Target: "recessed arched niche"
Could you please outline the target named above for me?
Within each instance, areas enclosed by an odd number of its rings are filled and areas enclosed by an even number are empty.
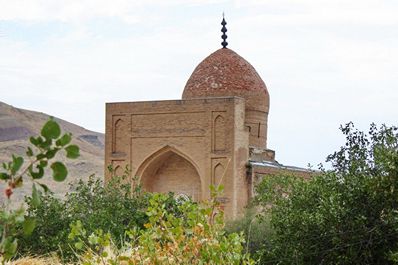
[[[197,170],[191,161],[175,150],[171,148],[167,148],[155,153],[146,160],[138,171],[138,175],[144,190],[151,192],[155,192],[164,193],[173,192],[177,195],[182,194],[191,197],[194,201],[198,201],[202,199],[201,185],[201,180]]]
[[[217,186],[221,185],[225,185],[223,183],[223,177],[225,169],[223,165],[220,163],[219,163],[214,167],[213,180],[213,185]]]
[[[113,143],[112,150],[113,148],[113,153],[126,153],[126,141],[124,135],[125,137],[127,127],[125,122],[122,118],[117,118],[114,123],[113,130]]]
[[[225,151],[226,147],[225,131],[226,129],[225,120],[223,116],[222,115],[218,115],[214,120],[213,145],[213,150],[217,152],[218,151]]]

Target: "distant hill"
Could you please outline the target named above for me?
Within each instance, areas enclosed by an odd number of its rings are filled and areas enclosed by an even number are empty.
[[[42,182],[48,185],[52,191],[61,196],[69,189],[69,183],[81,179],[87,179],[89,175],[95,174],[98,178],[103,178],[104,164],[104,134],[91,131],[69,122],[53,117],[61,126],[63,132],[70,132],[73,136],[73,143],[79,146],[81,155],[78,159],[72,160],[69,159],[65,160],[69,171],[67,181],[61,183],[55,182],[51,178],[50,172],[47,172]],[[29,144],[29,137],[33,135],[39,135],[41,128],[50,116],[43,113],[16,108],[10,105],[0,102],[0,163],[9,161],[12,153],[26,157],[25,152],[26,148]],[[24,184],[22,192],[17,190],[15,194],[19,201],[23,201],[24,195],[29,194],[31,189],[31,183],[29,182]],[[4,184],[0,184],[0,203],[5,200],[4,193]]]

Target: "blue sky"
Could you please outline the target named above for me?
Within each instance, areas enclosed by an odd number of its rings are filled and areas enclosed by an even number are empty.
[[[274,149],[278,161],[285,164],[304,166],[321,162],[345,141],[338,130],[340,124],[352,121],[360,128],[366,130],[371,122],[397,125],[398,109],[398,1],[354,0],[349,1],[303,0],[259,0],[233,1],[211,0],[150,0],[144,1],[122,0],[105,1],[101,0],[0,0],[0,100],[17,107],[41,111],[73,122],[92,130],[104,132],[104,102],[179,99],[185,84],[196,65],[208,55],[220,47],[222,11],[226,13],[229,47],[249,61],[257,70],[267,85],[271,98],[269,121],[269,148]]]

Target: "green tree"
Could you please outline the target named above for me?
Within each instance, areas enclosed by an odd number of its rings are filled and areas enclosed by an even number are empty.
[[[258,195],[256,199],[263,208],[262,214],[263,218],[270,218],[273,232],[270,236],[270,246],[262,250],[261,257],[261,264],[393,264],[398,248],[398,136],[396,127],[388,127],[384,125],[378,128],[372,123],[368,135],[356,129],[351,122],[340,129],[346,137],[346,143],[336,152],[328,156],[327,160],[332,166],[331,170],[322,170],[318,175],[307,181],[293,176],[283,176],[264,179],[257,189]]]

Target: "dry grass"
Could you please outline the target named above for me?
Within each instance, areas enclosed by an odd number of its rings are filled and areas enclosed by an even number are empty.
[[[17,260],[5,263],[7,264],[5,265],[60,265],[62,264],[57,258],[53,257],[24,257]]]

